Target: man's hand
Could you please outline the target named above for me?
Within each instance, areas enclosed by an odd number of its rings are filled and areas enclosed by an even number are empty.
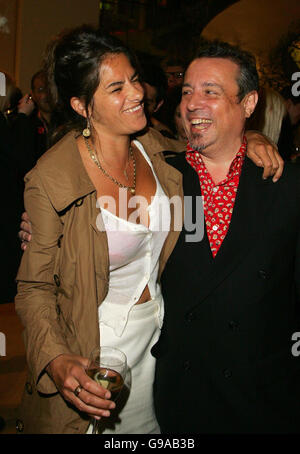
[[[31,235],[32,231],[31,229],[31,225],[27,212],[23,212],[21,219],[22,219],[20,226],[20,230],[21,229],[18,233],[18,235],[21,241],[21,248],[24,252],[27,246],[27,243],[31,241]]]
[[[54,382],[57,388],[65,400],[69,402],[76,407],[79,411],[87,413],[88,415],[97,419],[110,416],[110,410],[115,409],[115,403],[110,401],[111,393],[93,380],[86,374],[86,369],[88,365],[88,359],[80,356],[62,354],[50,362],[45,370]],[[76,395],[74,390],[78,390]]]
[[[258,132],[254,131],[246,131],[245,135],[246,135],[248,143],[248,147],[247,154],[250,159],[259,167],[264,167],[263,175],[263,179],[266,179],[268,177],[273,176],[273,182],[278,181],[282,174],[284,165],[284,161],[283,160],[278,152],[276,145],[269,139],[265,136]]]

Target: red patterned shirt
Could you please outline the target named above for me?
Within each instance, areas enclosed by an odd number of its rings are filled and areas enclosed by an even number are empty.
[[[188,143],[186,157],[187,162],[195,169],[198,174],[201,188],[206,226],[207,233],[213,258],[215,257],[228,231],[231,219],[243,163],[246,152],[247,144],[246,139],[244,136],[242,145],[231,164],[229,171],[225,179],[217,184],[215,184],[202,159],[201,154],[193,150]]]

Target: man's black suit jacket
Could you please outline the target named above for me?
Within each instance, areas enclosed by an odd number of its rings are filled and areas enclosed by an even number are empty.
[[[181,233],[179,239],[163,273],[162,286],[165,303],[165,322],[160,340],[151,351],[157,359],[157,365],[154,391],[156,413],[163,433],[239,433],[300,432],[300,357],[292,355],[293,333],[300,332],[299,313],[300,277],[300,177],[298,165],[286,164],[282,178],[275,185],[271,179],[262,180],[262,171],[246,158],[242,171],[229,230],[215,259],[212,258],[206,231],[203,240],[197,243],[187,242],[185,228]],[[170,159],[172,164],[183,173],[184,196],[201,196],[198,175],[185,160],[184,153]]]

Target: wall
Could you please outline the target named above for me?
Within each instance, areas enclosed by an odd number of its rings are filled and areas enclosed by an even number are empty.
[[[252,52],[263,59],[267,58],[269,52],[278,42],[281,36],[287,32],[293,21],[300,20],[300,0],[241,0],[218,15],[207,25],[203,32],[203,36],[210,39],[216,38],[238,44]]]
[[[98,25],[99,7],[99,0],[19,0],[20,4],[18,22],[16,61],[16,69],[15,74],[17,83],[25,94],[30,88],[31,75],[40,69],[43,53],[49,40],[55,35],[63,29],[73,27],[85,23]]]
[[[4,71],[8,73],[14,78],[15,72],[15,65],[16,43],[17,17],[17,0],[0,0],[0,16],[4,16],[8,19],[9,29],[9,33],[0,32],[0,71]]]

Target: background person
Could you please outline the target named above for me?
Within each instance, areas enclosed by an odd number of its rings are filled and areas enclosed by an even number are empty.
[[[259,130],[269,137],[273,142],[277,144],[280,136],[283,119],[287,114],[287,110],[284,98],[280,94],[280,93],[268,87],[262,87],[259,91],[259,98],[257,106],[254,113],[251,117],[249,123],[247,120],[247,128]]]
[[[300,96],[293,96],[291,87],[288,87],[282,91],[283,98],[285,98],[288,115],[284,118],[282,127],[282,131],[281,136],[279,140],[279,145],[281,149],[285,148],[288,155],[288,159],[294,162],[300,163],[300,108]]]
[[[32,76],[31,83],[31,93],[27,94],[19,101],[18,110],[18,115],[14,123],[14,127],[15,149],[18,150],[20,155],[19,160],[23,162],[22,171],[22,178],[35,164],[39,158],[43,155],[50,145],[50,126],[52,109],[49,98],[46,74],[42,69]]]
[[[145,56],[143,59],[139,58],[142,70],[141,76],[145,95],[144,96],[145,110],[148,120],[148,125],[159,131],[163,135],[170,138],[174,138],[174,135],[169,127],[158,120],[155,116],[163,106],[165,100],[167,89],[167,79],[161,67],[148,56],[148,60]]]
[[[295,148],[293,141],[293,134],[289,116],[285,99],[281,95],[280,93],[268,87],[261,87],[259,91],[259,97],[258,104],[253,115],[246,121],[246,128],[260,131],[277,144],[279,151],[284,160],[290,160]]]
[[[186,65],[180,58],[167,58],[163,61],[162,66],[167,79],[169,91],[176,87],[182,85],[184,76],[184,73]]]
[[[0,161],[2,172],[0,183],[0,189],[3,196],[2,204],[3,214],[0,229],[1,236],[3,240],[0,247],[1,267],[1,284],[0,303],[8,303],[13,302],[16,292],[16,286],[15,279],[20,259],[20,252],[15,240],[18,232],[19,217],[22,211],[22,195],[19,190],[17,176],[17,164],[13,146],[12,137],[10,126],[13,119],[18,98],[21,93],[12,78],[5,72],[5,96],[0,96]]]

